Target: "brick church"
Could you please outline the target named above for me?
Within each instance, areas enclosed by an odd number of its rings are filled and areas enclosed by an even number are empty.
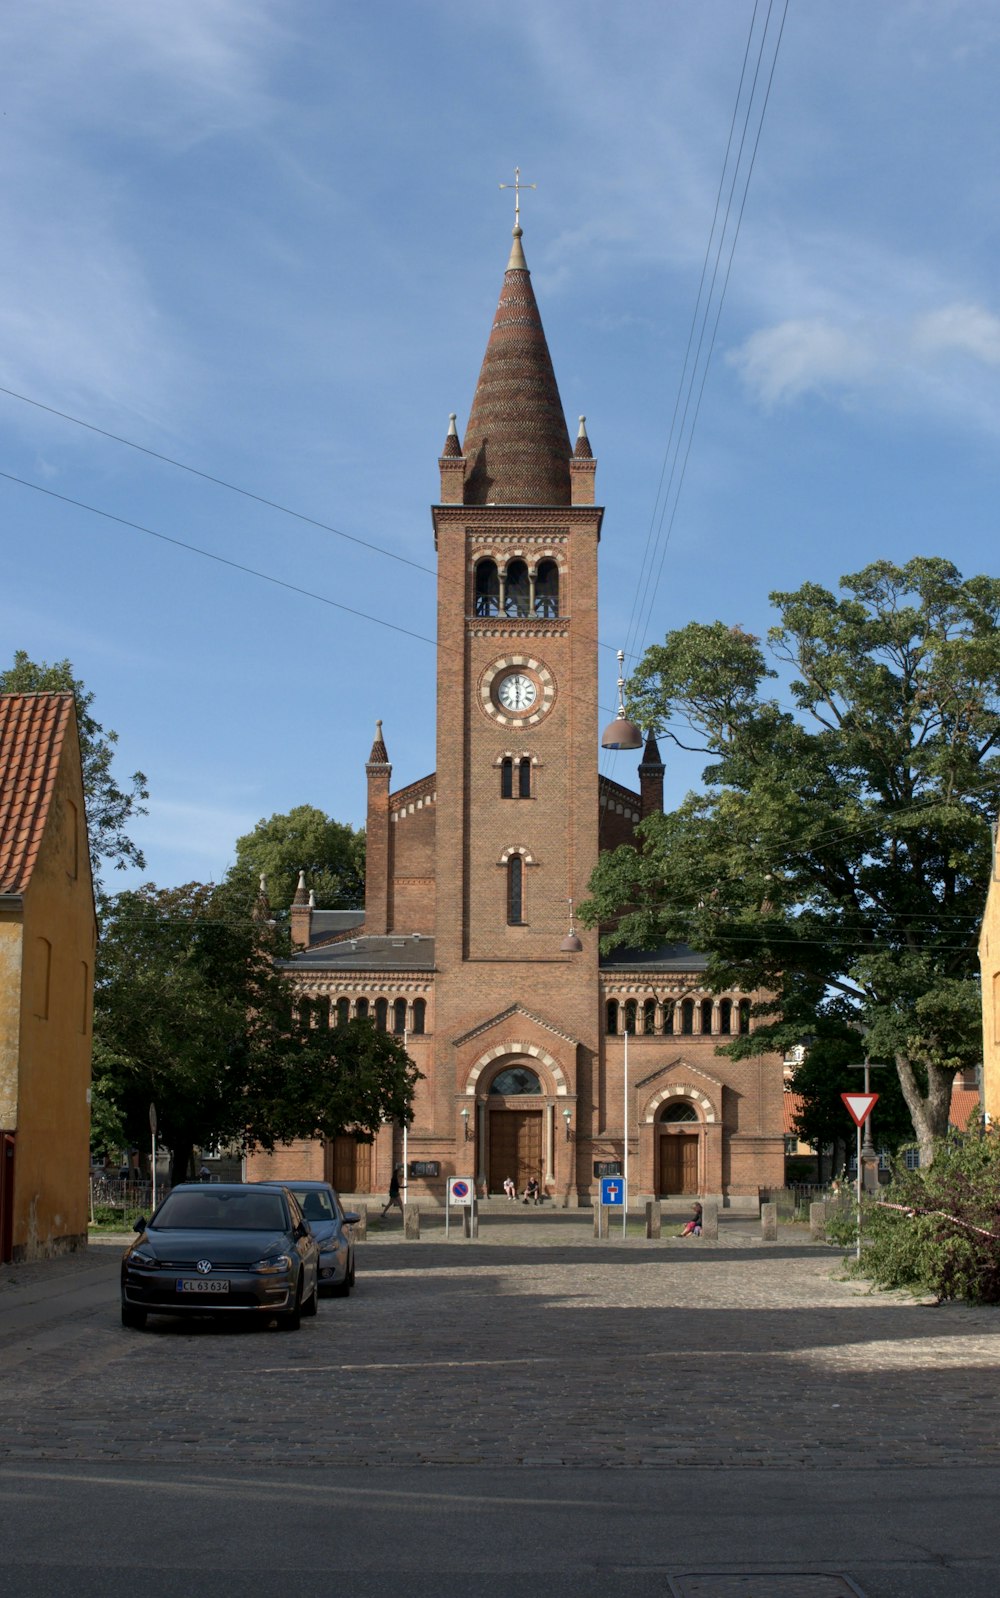
[[[596,932],[573,929],[571,903],[584,900],[599,852],[632,839],[636,822],[662,806],[664,769],[654,737],[648,737],[637,768],[637,792],[598,773],[598,548],[603,512],[595,501],[595,462],[583,419],[572,443],[517,227],[463,440],[452,416],[440,461],[440,498],[431,509],[438,566],[436,769],[397,788],[381,721],[368,757],[367,878],[365,912],[315,910],[303,876],[293,906],[291,979],[300,991],[328,1005],[331,1027],[359,1015],[401,1036],[421,1073],[407,1143],[408,1196],[421,1203],[441,1203],[448,1175],[474,1175],[483,1193],[499,1194],[508,1176],[522,1189],[533,1174],[558,1207],[592,1203],[601,1168],[621,1166],[627,1114],[630,1199],[698,1193],[723,1200],[783,1182],[782,1062],[774,1056],[734,1062],[714,1051],[727,1035],[750,1028],[753,993],[706,991],[703,959],[685,946],[600,954]],[[348,1193],[385,1193],[393,1165],[402,1164],[402,1131],[386,1125],[373,1145],[348,1137],[252,1157],[249,1175],[312,1173]]]

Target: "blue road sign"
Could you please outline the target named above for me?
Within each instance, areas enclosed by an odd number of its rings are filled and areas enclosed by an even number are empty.
[[[622,1205],[625,1189],[624,1179],[619,1176],[615,1177],[605,1177],[601,1179],[600,1198],[601,1204],[606,1207]]]

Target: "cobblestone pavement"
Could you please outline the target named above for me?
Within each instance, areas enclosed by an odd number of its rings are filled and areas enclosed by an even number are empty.
[[[698,1467],[837,1468],[858,1461],[861,1428],[865,1464],[884,1469],[996,1463],[1000,1310],[923,1304],[846,1279],[840,1254],[806,1242],[802,1228],[784,1230],[777,1244],[761,1245],[751,1225],[722,1227],[719,1243],[672,1238],[596,1241],[589,1216],[490,1222],[479,1241],[445,1240],[439,1230],[407,1244],[395,1224],[359,1247],[357,1287],[349,1300],[323,1300],[319,1315],[292,1334],[258,1325],[153,1318],[143,1333],[119,1326],[116,1269],[122,1243],[94,1243],[86,1255],[0,1270],[0,1458],[7,1460],[290,1464]]]

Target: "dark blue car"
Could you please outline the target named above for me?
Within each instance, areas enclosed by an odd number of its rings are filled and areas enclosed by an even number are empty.
[[[297,1200],[310,1227],[320,1245],[319,1281],[320,1291],[339,1297],[348,1297],[355,1280],[355,1251],[351,1227],[361,1219],[355,1212],[344,1212],[338,1193],[330,1184],[321,1181],[289,1179],[285,1184]]]

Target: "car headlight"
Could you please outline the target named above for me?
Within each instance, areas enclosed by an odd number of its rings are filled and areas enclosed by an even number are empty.
[[[259,1274],[275,1274],[286,1273],[292,1269],[293,1263],[292,1258],[285,1253],[279,1256],[263,1258],[254,1263],[249,1269]]]
[[[157,1258],[141,1246],[133,1249],[127,1256],[126,1261],[127,1266],[139,1266],[145,1269],[156,1268],[158,1264]]]

